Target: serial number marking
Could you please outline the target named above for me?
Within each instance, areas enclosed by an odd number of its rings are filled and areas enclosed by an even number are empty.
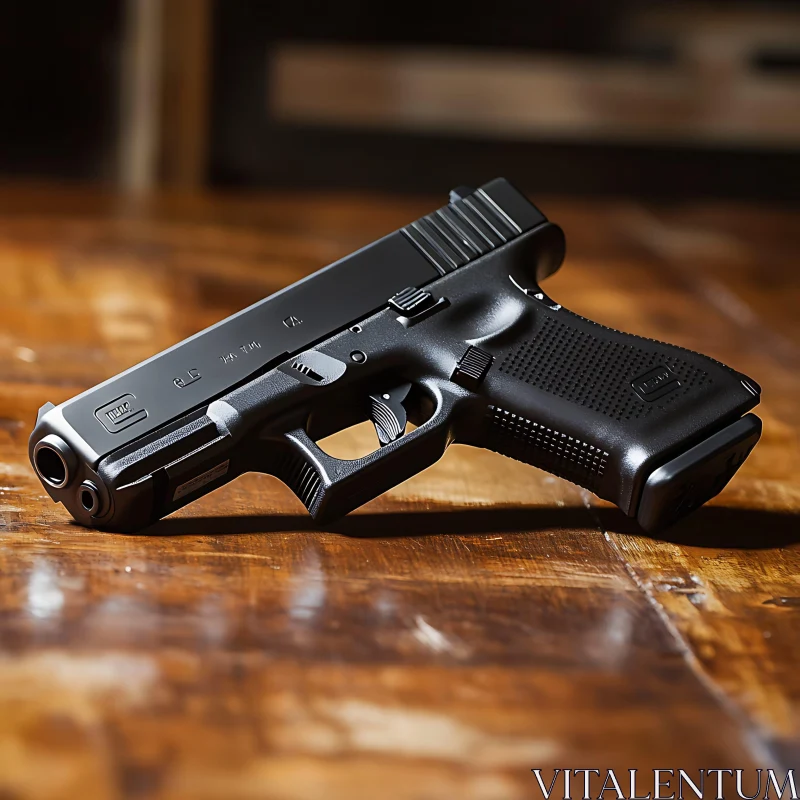
[[[252,352],[257,349],[261,349],[261,345],[258,341],[254,341],[241,345],[239,349],[246,354]]]
[[[261,349],[261,343],[255,340],[239,345],[238,349],[244,356],[256,350]],[[239,357],[236,352],[230,352],[218,357],[226,365],[231,363]]]
[[[229,468],[230,460],[227,460],[184,483],[178,486],[175,491],[173,497],[173,502],[197,490],[220,477],[226,474]]]

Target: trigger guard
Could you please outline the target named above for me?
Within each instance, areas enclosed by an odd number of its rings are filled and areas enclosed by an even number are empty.
[[[352,460],[339,459],[324,452],[302,427],[282,434],[283,454],[273,473],[287,484],[303,503],[316,521],[323,523],[337,519],[433,464],[442,456],[453,439],[452,428],[456,404],[468,394],[446,381],[431,379],[422,383],[434,400],[435,408],[431,417],[416,429],[365,456]]]

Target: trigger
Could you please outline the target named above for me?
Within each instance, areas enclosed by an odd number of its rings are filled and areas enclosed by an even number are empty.
[[[411,383],[405,383],[385,391],[373,394],[369,396],[370,405],[369,416],[374,425],[381,446],[386,445],[400,438],[405,432],[407,421],[406,411],[403,404],[411,388]]]

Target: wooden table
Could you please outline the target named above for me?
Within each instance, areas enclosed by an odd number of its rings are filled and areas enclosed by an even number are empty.
[[[174,196],[135,201],[85,190],[5,187],[0,199],[0,798],[205,798],[495,800],[541,797],[530,769],[729,768],[800,767],[800,447],[799,215],[716,205],[654,210],[638,204],[538,199],[569,236],[569,259],[547,290],[564,305],[602,323],[705,352],[755,377],[764,388],[764,439],[728,489],[709,506],[655,540],[635,531],[622,515],[569,483],[493,454],[455,446],[443,461],[328,531],[317,530],[288,489],[268,476],[248,475],[138,536],[111,535],[80,528],[46,497],[27,462],[26,443],[39,404],[63,400],[435,207],[443,198],[412,200],[334,195]],[[335,452],[349,455],[366,446],[368,431],[340,434]]]

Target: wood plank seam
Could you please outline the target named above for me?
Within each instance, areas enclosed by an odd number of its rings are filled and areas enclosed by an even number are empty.
[[[686,665],[724,714],[728,715],[742,733],[742,745],[751,755],[754,761],[759,764],[767,764],[785,771],[791,765],[781,763],[780,759],[764,742],[763,732],[759,731],[759,737],[745,735],[750,721],[744,711],[723,688],[715,682],[693,650],[691,644],[672,620],[666,608],[658,600],[647,583],[641,579],[620,548],[617,539],[619,535],[603,530],[599,519],[597,519],[598,528],[608,543],[612,551],[619,559],[628,574],[655,613],[678,648]]]

